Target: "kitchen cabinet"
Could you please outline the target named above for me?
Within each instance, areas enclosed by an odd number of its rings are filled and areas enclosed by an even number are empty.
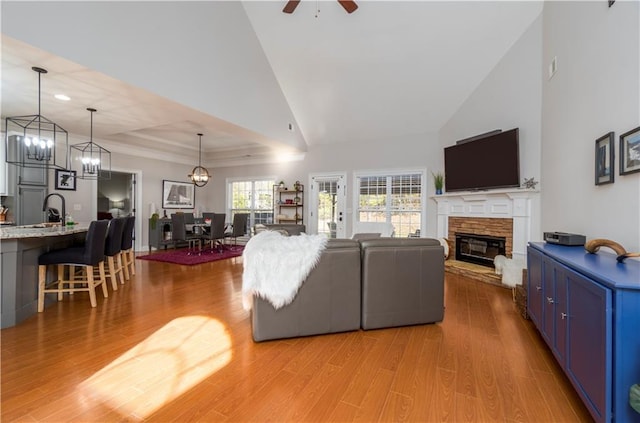
[[[14,218],[17,225],[24,225],[40,223],[45,221],[45,214],[42,210],[43,203],[48,191],[48,169],[44,167],[26,167],[13,164],[6,164],[7,178],[7,183],[11,185],[12,193],[15,197],[13,202],[14,206]],[[9,145],[10,151],[3,151],[12,157],[16,157],[22,153],[21,148],[22,144],[18,143],[15,135],[9,136]],[[37,166],[42,164],[35,160],[25,159],[24,163],[31,163]]]
[[[3,136],[3,138],[0,143],[0,196],[14,196],[14,188],[15,182],[14,175],[15,173],[9,171],[11,166],[6,161],[6,144]]]
[[[279,187],[279,185],[274,185],[274,192],[273,196],[274,206],[274,210],[273,215],[274,223],[303,224],[305,219],[303,218],[304,208],[303,202],[304,196],[304,186],[300,184],[296,184],[294,190],[289,190]]]
[[[530,243],[528,249],[528,311],[532,320],[596,422],[640,422],[640,415],[633,410],[628,403],[629,388],[635,383],[640,383],[640,339],[637,335],[636,323],[640,318],[640,261],[629,259],[624,263],[617,263],[614,255],[602,251],[596,254],[589,254],[581,247],[571,247],[540,243]]]
[[[15,218],[18,225],[25,225],[41,223],[45,221],[45,213],[42,208],[47,192],[47,186],[25,185],[17,185],[17,194],[15,204]]]

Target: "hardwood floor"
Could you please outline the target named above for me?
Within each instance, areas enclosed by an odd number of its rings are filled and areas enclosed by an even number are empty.
[[[2,330],[1,422],[124,421],[179,422],[309,421],[536,422],[590,422],[591,418],[530,321],[526,321],[518,315],[509,290],[447,273],[445,320],[439,324],[356,332],[260,343],[252,342],[249,314],[241,308],[242,258],[237,258],[190,267],[137,259],[137,276],[104,299],[98,294],[98,307],[91,310],[86,293],[76,293],[15,327]]]

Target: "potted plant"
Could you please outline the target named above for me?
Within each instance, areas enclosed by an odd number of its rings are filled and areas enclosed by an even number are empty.
[[[432,174],[434,179],[434,185],[436,193],[436,195],[440,195],[444,191],[442,191],[444,184],[444,175],[440,172],[433,173],[433,171]]]
[[[279,190],[283,190],[285,189],[285,185],[284,181],[280,181],[278,184],[278,188]]]

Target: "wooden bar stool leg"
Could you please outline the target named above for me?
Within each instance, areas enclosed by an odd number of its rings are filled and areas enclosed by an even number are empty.
[[[114,291],[118,289],[116,272],[114,258],[113,256],[108,256],[108,275],[111,281],[111,284]]]
[[[44,292],[46,284],[47,266],[45,265],[39,265],[39,271],[38,294],[38,312],[43,312],[44,308],[44,304],[45,292]]]
[[[102,260],[98,265],[99,281],[95,283],[97,283],[101,284],[103,295],[106,299],[108,296],[108,292],[107,288],[106,277],[104,267],[104,263]]]
[[[95,292],[95,287],[93,270],[93,266],[88,266],[87,273],[87,280],[91,306],[95,308],[97,306],[97,302]],[[103,287],[104,289],[104,285],[103,283]],[[103,288],[103,292],[104,294],[104,290]]]
[[[120,253],[116,255],[117,269],[117,276],[119,276],[120,282],[123,286],[125,282],[124,275],[125,268],[124,270],[122,259],[122,253],[121,255]]]
[[[121,259],[124,272],[124,276],[127,281],[130,280],[130,276],[128,263],[127,256],[128,256],[127,252],[122,252],[119,254],[119,258]]]
[[[57,297],[58,301],[62,301],[63,299],[64,292],[63,292],[65,280],[64,274],[65,266],[61,264],[57,265],[57,275],[58,293]]]
[[[133,248],[129,250],[129,260],[131,267],[131,273],[132,275],[136,275],[136,270],[135,253]]]

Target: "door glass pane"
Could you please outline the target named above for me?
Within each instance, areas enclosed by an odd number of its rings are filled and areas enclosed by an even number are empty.
[[[317,223],[318,233],[326,234],[329,238],[336,238],[336,230],[337,224],[336,220],[337,216],[337,181],[318,181],[318,207],[317,211],[318,225]]]

